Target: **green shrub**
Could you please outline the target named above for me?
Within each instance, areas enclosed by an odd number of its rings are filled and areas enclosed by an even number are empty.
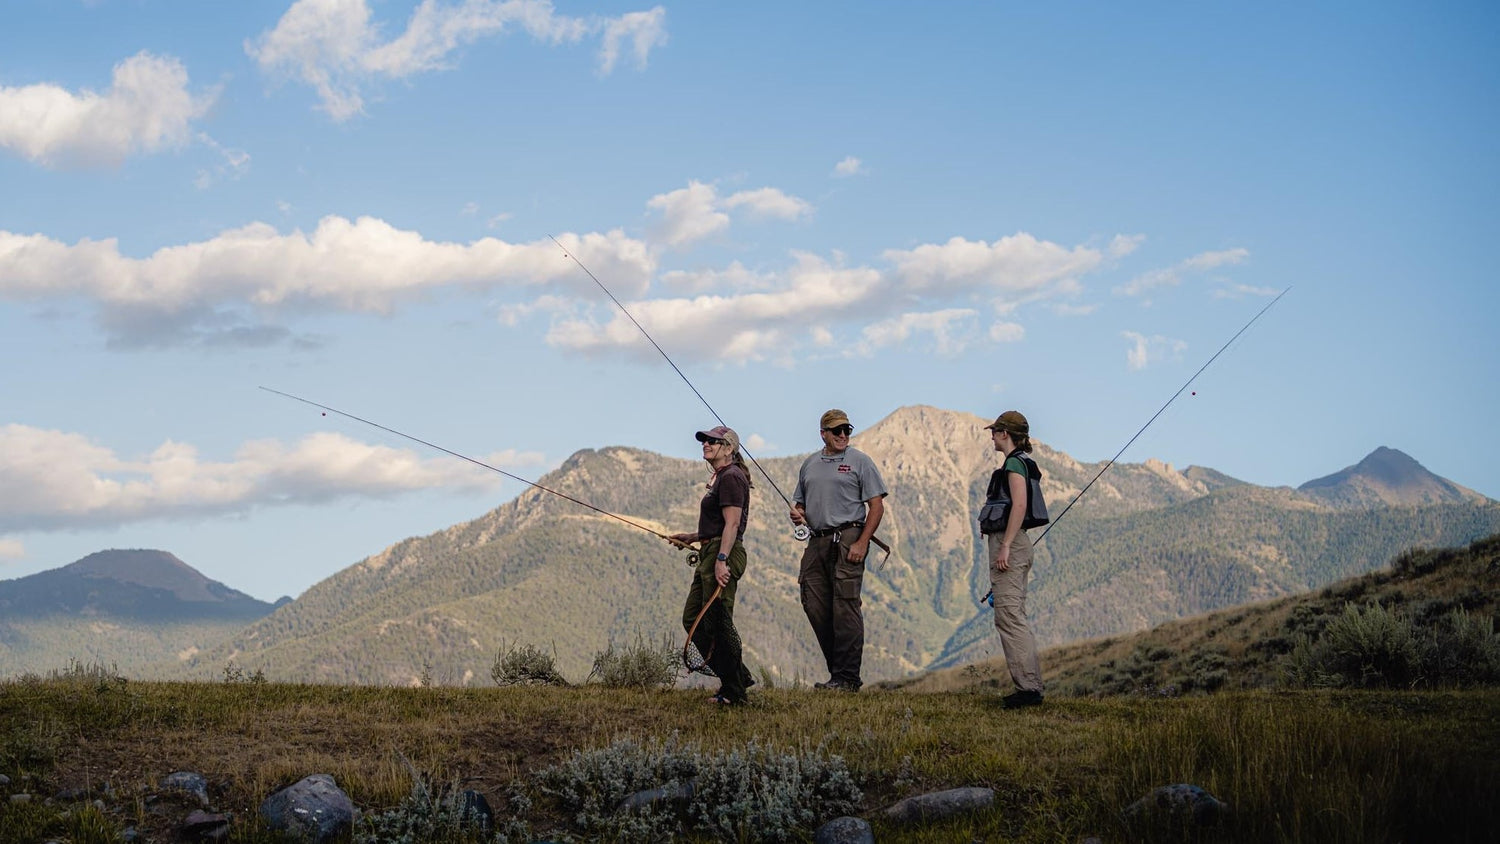
[[[503,647],[492,666],[491,677],[497,685],[543,685],[566,686],[567,682],[556,669],[554,656],[531,645],[527,644]]]
[[[1409,620],[1377,604],[1363,608],[1347,603],[1343,613],[1331,620],[1318,639],[1302,636],[1287,659],[1287,679],[1294,685],[1371,688],[1382,687],[1408,688],[1418,684],[1423,676],[1424,643]]]
[[[1434,626],[1432,644],[1429,650],[1428,672],[1434,684],[1464,687],[1485,685],[1500,682],[1500,636],[1495,635],[1493,618],[1480,614],[1472,614],[1456,608]]]
[[[661,642],[654,644],[638,636],[634,645],[617,648],[613,642],[603,651],[596,654],[589,678],[611,688],[654,688],[673,685],[678,677],[681,658],[679,648],[665,635]]]

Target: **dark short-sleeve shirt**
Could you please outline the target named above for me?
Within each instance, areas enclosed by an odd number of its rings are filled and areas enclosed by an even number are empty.
[[[725,526],[723,508],[727,506],[737,506],[742,508],[737,537],[743,537],[748,523],[750,481],[744,470],[736,464],[730,464],[716,474],[700,504],[700,514],[697,533],[704,540],[715,539],[722,536]]]

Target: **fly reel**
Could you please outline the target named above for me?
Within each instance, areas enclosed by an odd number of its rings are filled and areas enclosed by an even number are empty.
[[[799,524],[795,526],[792,534],[797,541],[808,541],[811,537],[811,529],[805,524]]]

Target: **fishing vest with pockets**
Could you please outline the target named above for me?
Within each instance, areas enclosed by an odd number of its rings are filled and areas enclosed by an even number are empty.
[[[1005,478],[1006,471],[1003,467],[994,471],[988,485],[985,504],[978,515],[981,533],[986,535],[1004,532],[1008,521],[1012,501]],[[1027,468],[1026,484],[1028,505],[1021,525],[1022,529],[1029,529],[1048,524],[1049,518],[1040,484],[1042,476],[1040,469],[1031,457],[1022,452],[1016,452],[1008,456],[1020,459]]]

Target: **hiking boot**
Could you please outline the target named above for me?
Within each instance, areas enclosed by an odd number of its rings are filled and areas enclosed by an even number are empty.
[[[814,688],[819,690],[851,692],[858,692],[862,684],[858,682],[851,682],[832,679],[825,683],[815,683]]]
[[[1039,705],[1043,703],[1043,696],[1041,692],[1030,690],[1019,690],[1002,698],[1002,706],[1007,709],[1013,709]]]

